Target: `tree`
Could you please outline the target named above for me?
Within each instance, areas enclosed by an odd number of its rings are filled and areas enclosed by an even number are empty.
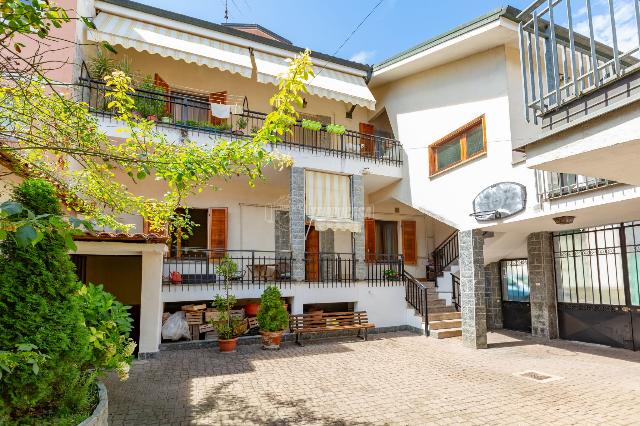
[[[14,234],[9,234],[0,244],[0,334],[0,346],[4,351],[24,347],[30,348],[45,356],[34,370],[32,362],[19,365],[4,373],[0,381],[0,423],[4,423],[3,417],[18,418],[41,415],[55,407],[55,412],[74,413],[86,409],[88,389],[94,381],[80,368],[91,359],[89,334],[76,296],[81,287],[74,272],[75,268],[68,255],[68,248],[63,236],[55,232],[46,232],[36,244],[21,244]],[[14,200],[25,208],[21,214],[60,216],[61,212],[54,188],[46,182],[37,180],[27,180],[14,189]]]
[[[302,53],[292,61],[288,74],[283,79],[271,101],[274,109],[266,118],[264,126],[247,140],[216,141],[204,146],[187,139],[179,143],[169,142],[163,133],[157,130],[153,122],[132,113],[135,108],[131,78],[118,70],[105,78],[110,91],[107,95],[108,105],[122,125],[123,142],[115,144],[99,129],[96,117],[91,114],[87,105],[63,94],[47,77],[36,54],[27,60],[19,55],[21,45],[13,39],[17,35],[26,35],[33,39],[46,40],[51,37],[50,28],[71,22],[65,11],[44,1],[35,1],[27,6],[16,0],[3,3],[3,7],[12,9],[7,18],[0,21],[0,49],[9,52],[12,59],[3,61],[4,72],[0,81],[0,153],[11,158],[25,174],[43,178],[53,183],[68,208],[111,228],[126,229],[117,219],[122,214],[141,214],[150,224],[152,230],[161,231],[168,222],[172,227],[189,226],[188,218],[176,211],[187,196],[215,187],[214,178],[228,179],[240,175],[248,177],[250,186],[262,178],[264,167],[284,167],[290,164],[291,159],[265,149],[267,144],[278,142],[285,132],[290,132],[298,116],[294,105],[302,105],[301,94],[306,91],[304,83],[313,73],[308,51]],[[154,199],[136,194],[135,183],[151,177],[166,183],[163,198]],[[125,181],[117,179],[122,173],[129,176]],[[92,23],[83,19],[88,26]]]

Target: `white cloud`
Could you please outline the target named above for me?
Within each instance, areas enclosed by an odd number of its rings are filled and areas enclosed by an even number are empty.
[[[376,54],[376,51],[372,51],[362,50],[357,52],[349,58],[352,61],[365,64]]]
[[[635,10],[633,0],[619,0],[614,3],[614,13],[618,46],[621,51],[627,51],[638,46],[638,31],[635,19]],[[610,46],[612,45],[612,36],[610,15],[607,2],[601,0],[597,1],[592,9],[593,17],[593,27],[595,39]],[[589,35],[589,27],[585,15],[584,19],[579,20],[574,27],[575,31],[587,36]]]

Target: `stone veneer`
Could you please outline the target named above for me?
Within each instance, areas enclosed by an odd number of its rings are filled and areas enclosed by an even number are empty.
[[[356,279],[361,280],[366,279],[367,270],[365,260],[364,220],[365,206],[363,176],[361,175],[352,175],[352,201],[353,220],[361,224],[361,232],[352,234],[354,242],[354,251],[356,259]]]
[[[305,248],[305,177],[304,168],[296,167],[290,168],[290,209],[289,213],[290,231],[290,244],[293,257],[292,272],[292,279],[295,281],[303,281],[305,278],[305,264],[304,260]]]
[[[487,326],[487,330],[494,330],[503,328],[502,313],[501,275],[500,262],[493,262],[485,266],[485,292],[486,304]]]
[[[529,235],[527,239],[528,262],[532,331],[533,336],[555,339],[559,337],[554,272],[553,240],[551,232],[537,232]]]
[[[481,230],[468,230],[458,232],[459,250],[461,306],[462,318],[462,338],[464,346],[478,349],[487,348],[487,332],[484,257],[483,252],[484,238]]]
[[[275,229],[275,250],[279,252],[284,251],[290,251],[290,231],[289,212],[284,210],[276,210],[274,215]]]

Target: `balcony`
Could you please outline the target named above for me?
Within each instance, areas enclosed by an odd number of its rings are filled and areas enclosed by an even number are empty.
[[[142,105],[150,111],[160,126],[166,126],[233,139],[249,138],[254,131],[262,126],[267,114],[248,109],[246,99],[241,112],[236,114],[232,113],[227,120],[212,120],[210,112],[210,103],[203,96],[187,93],[167,93],[137,89],[132,96],[138,105]],[[303,128],[299,120],[293,127],[291,133],[285,134],[278,145],[288,148],[321,153],[325,155],[346,158],[354,158],[386,165],[401,166],[403,161],[402,148],[400,142],[394,139],[376,135],[347,130],[342,134],[330,133],[325,126],[316,131]],[[106,107],[105,94],[109,90],[103,81],[81,78],[77,85],[81,100],[87,103],[93,113],[105,116],[112,116],[113,112]],[[214,121],[220,122],[214,125]]]
[[[575,174],[551,172],[539,170],[536,170],[536,185],[538,197],[540,201],[546,201],[607,187],[618,184],[617,182],[605,179],[584,176]]]

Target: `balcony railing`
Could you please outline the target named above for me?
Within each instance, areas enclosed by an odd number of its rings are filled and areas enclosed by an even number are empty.
[[[263,125],[267,114],[250,110],[244,105],[242,113],[232,115],[218,124],[211,124],[210,103],[198,95],[173,93],[169,94],[141,89],[137,89],[132,96],[137,105],[141,105],[145,113],[151,112],[160,125],[167,125],[199,132],[215,134],[228,138],[243,138],[248,137]],[[394,139],[381,136],[361,133],[349,130],[340,135],[329,132],[324,127],[317,131],[305,129],[299,120],[292,128],[292,132],[283,135],[281,145],[291,148],[321,152],[327,155],[346,158],[357,158],[378,163],[399,166],[403,161],[403,154],[400,142]],[[88,104],[93,113],[109,116],[114,114],[108,109],[105,95],[109,90],[103,81],[81,78],[78,84],[81,99]]]
[[[618,184],[617,182],[605,179],[584,176],[573,174],[552,172],[536,170],[536,181],[537,193],[540,200],[549,200],[610,186]]]
[[[402,255],[392,254],[377,254],[372,262],[367,262],[367,280],[369,286],[380,287],[400,285],[403,285],[404,267],[404,260]]]
[[[309,283],[309,287],[315,286],[330,287],[346,287],[350,286],[356,281],[355,277],[356,259],[354,253],[307,252],[305,255],[305,280]]]
[[[188,248],[182,248],[177,253],[174,249],[170,254],[165,256],[163,268],[163,290],[170,291],[174,289],[197,288],[224,288],[224,278],[217,272],[217,267],[225,254],[237,264],[237,270],[230,282],[231,285],[249,288],[254,286],[260,288],[267,284],[271,285],[286,286],[291,284],[292,256],[291,252],[284,252],[253,250],[228,250],[224,251]]]

